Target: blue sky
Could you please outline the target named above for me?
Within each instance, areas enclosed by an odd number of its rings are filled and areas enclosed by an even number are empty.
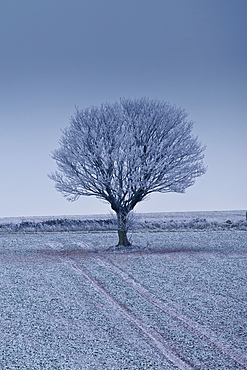
[[[11,0],[2,0],[0,16],[0,72],[1,76],[0,93],[0,127],[1,131],[0,160],[1,171],[0,192],[0,216],[87,214],[108,213],[109,206],[92,197],[84,197],[71,204],[54,189],[54,184],[46,175],[55,169],[55,164],[49,154],[57,147],[62,128],[67,126],[76,105],[81,108],[106,102],[113,102],[122,97],[139,98],[144,96],[168,101],[186,109],[191,120],[195,122],[194,132],[207,147],[204,160],[209,170],[184,194],[155,194],[135,208],[139,212],[153,212],[207,210],[228,210],[247,209],[247,41],[247,0],[75,0]]]

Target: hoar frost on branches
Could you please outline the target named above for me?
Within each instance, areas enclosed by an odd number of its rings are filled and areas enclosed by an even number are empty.
[[[134,100],[128,99],[123,99],[113,104],[103,104],[99,107],[94,106],[87,109],[77,110],[71,119],[70,126],[64,130],[60,143],[60,148],[54,151],[52,157],[57,161],[58,171],[49,176],[55,181],[56,189],[61,192],[69,200],[73,201],[82,196],[94,196],[110,203],[112,209],[116,212],[118,224],[119,245],[130,245],[127,236],[128,216],[135,206],[152,192],[174,192],[183,193],[185,189],[194,184],[195,178],[204,174],[206,170],[203,164],[204,150],[197,138],[192,136],[193,123],[187,120],[187,112],[166,102],[143,98]]]

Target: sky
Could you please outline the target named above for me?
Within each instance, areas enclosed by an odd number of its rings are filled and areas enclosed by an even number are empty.
[[[193,132],[206,147],[205,162],[208,168],[207,173],[201,177],[183,194],[153,194],[135,208],[137,212],[171,212],[188,211],[247,210],[247,4],[246,0],[25,0],[0,0],[0,132],[0,217],[96,214],[109,213],[111,207],[94,197],[82,197],[75,202],[68,202],[54,187],[54,182],[46,176],[57,168],[55,162],[51,157],[51,152],[58,147],[62,129],[68,126],[70,118],[75,113],[75,107],[84,108],[106,102],[115,102],[121,97],[136,98],[147,97],[166,101],[186,109],[190,120],[195,121]]]

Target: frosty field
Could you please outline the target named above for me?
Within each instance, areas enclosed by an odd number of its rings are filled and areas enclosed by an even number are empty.
[[[247,369],[247,332],[246,328],[247,308],[247,276],[246,272],[247,252],[247,232],[239,230],[208,231],[184,231],[134,232],[130,235],[134,245],[138,245],[143,248],[134,247],[128,251],[107,249],[117,241],[115,232],[0,233],[0,326],[0,369],[28,369],[33,370],[64,369],[81,370],[161,369]]]

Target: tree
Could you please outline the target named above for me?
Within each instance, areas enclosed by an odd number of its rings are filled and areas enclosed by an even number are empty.
[[[127,236],[127,224],[128,216],[135,206],[152,192],[174,192],[183,193],[186,188],[194,184],[195,178],[204,174],[206,170],[203,164],[204,150],[197,138],[191,135],[193,123],[187,120],[187,113],[182,109],[165,102],[144,98],[135,100],[123,99],[113,104],[103,104],[99,107],[93,106],[87,109],[80,110],[77,108],[71,119],[70,126],[64,130],[60,142],[60,148],[54,151],[52,157],[57,161],[58,171],[49,176],[55,181],[55,187],[69,200],[73,201],[82,196],[93,196],[110,203],[112,210],[116,212],[118,223],[119,245],[130,245]]]

